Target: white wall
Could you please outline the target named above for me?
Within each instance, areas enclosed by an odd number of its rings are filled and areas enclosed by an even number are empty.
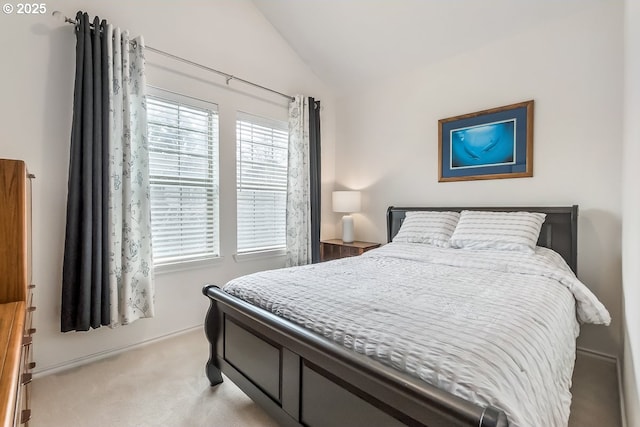
[[[49,13],[44,16],[0,15],[0,51],[3,57],[3,66],[0,72],[0,114],[1,120],[0,157],[23,159],[37,178],[34,185],[34,279],[36,283],[35,354],[39,371],[54,368],[98,354],[201,325],[208,305],[200,290],[205,283],[222,284],[229,279],[245,273],[282,266],[282,257],[237,263],[232,258],[235,246],[235,111],[239,109],[251,113],[286,118],[286,100],[231,82],[231,90],[226,89],[223,78],[185,66],[152,53],[147,53],[148,83],[219,103],[220,125],[222,262],[199,269],[156,275],[156,317],[139,321],[130,326],[114,329],[102,328],[88,332],[63,334],[59,332],[61,273],[65,226],[66,191],[75,59],[75,38],[72,26],[53,19],[49,12],[57,9],[74,18],[78,9],[107,19],[115,25],[129,29],[132,35],[143,34],[148,45],[290,94],[302,93],[322,100],[323,180],[333,181],[333,158],[335,129],[333,95],[312,73],[249,1],[234,0],[161,2],[149,0],[130,2],[109,2],[93,0],[60,0],[46,2]],[[324,214],[329,215],[330,203],[324,203]],[[332,223],[328,227],[323,233],[332,234]]]
[[[638,79],[640,75],[640,4],[634,0],[625,0],[624,38],[625,42],[625,75],[623,165],[623,185],[622,189],[623,205],[623,281],[624,311],[623,336],[625,340],[622,370],[625,405],[628,426],[640,426],[640,391],[637,373],[640,369],[640,298],[640,216],[640,194],[638,190],[638,163],[640,159],[640,130],[637,125],[640,114],[640,83]]]
[[[620,321],[621,317],[621,216],[622,62],[622,2],[605,2],[526,30],[514,37],[426,66],[406,71],[367,89],[339,98],[337,108],[336,187],[363,190],[363,212],[355,216],[356,239],[385,242],[385,211],[387,206],[420,205],[446,206],[473,205],[580,205],[578,275],[597,295],[611,312],[614,321],[610,327],[588,325],[584,327],[578,345],[613,355],[621,353]],[[535,99],[534,140],[534,178],[438,183],[437,152],[437,120],[530,99]]]

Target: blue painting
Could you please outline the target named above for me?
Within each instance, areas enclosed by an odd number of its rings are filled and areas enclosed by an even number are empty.
[[[511,120],[468,127],[451,131],[451,169],[483,165],[513,164],[515,159],[515,119]]]
[[[484,179],[532,177],[533,173],[533,100],[449,118],[439,120],[439,182]]]

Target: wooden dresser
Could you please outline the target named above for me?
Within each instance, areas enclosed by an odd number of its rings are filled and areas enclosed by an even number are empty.
[[[31,414],[29,403],[29,385],[31,381],[31,370],[36,366],[32,359],[32,336],[35,330],[32,326],[32,314],[35,309],[33,305],[31,267],[31,180],[33,176],[29,175],[23,161],[0,159],[0,427],[28,425]]]

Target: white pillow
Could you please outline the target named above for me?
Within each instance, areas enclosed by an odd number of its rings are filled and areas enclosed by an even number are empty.
[[[542,213],[523,212],[462,211],[459,221],[450,241],[451,248],[510,250],[534,253],[540,231],[546,215]]]
[[[437,211],[408,211],[402,224],[399,231],[393,239],[393,242],[422,243],[440,247],[448,247],[450,238],[453,233],[461,213],[445,211],[441,212]]]

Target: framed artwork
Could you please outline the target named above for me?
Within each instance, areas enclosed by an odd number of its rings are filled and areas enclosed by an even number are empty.
[[[439,182],[470,180],[528,177],[533,176],[533,112],[534,100],[524,102],[439,120]]]

